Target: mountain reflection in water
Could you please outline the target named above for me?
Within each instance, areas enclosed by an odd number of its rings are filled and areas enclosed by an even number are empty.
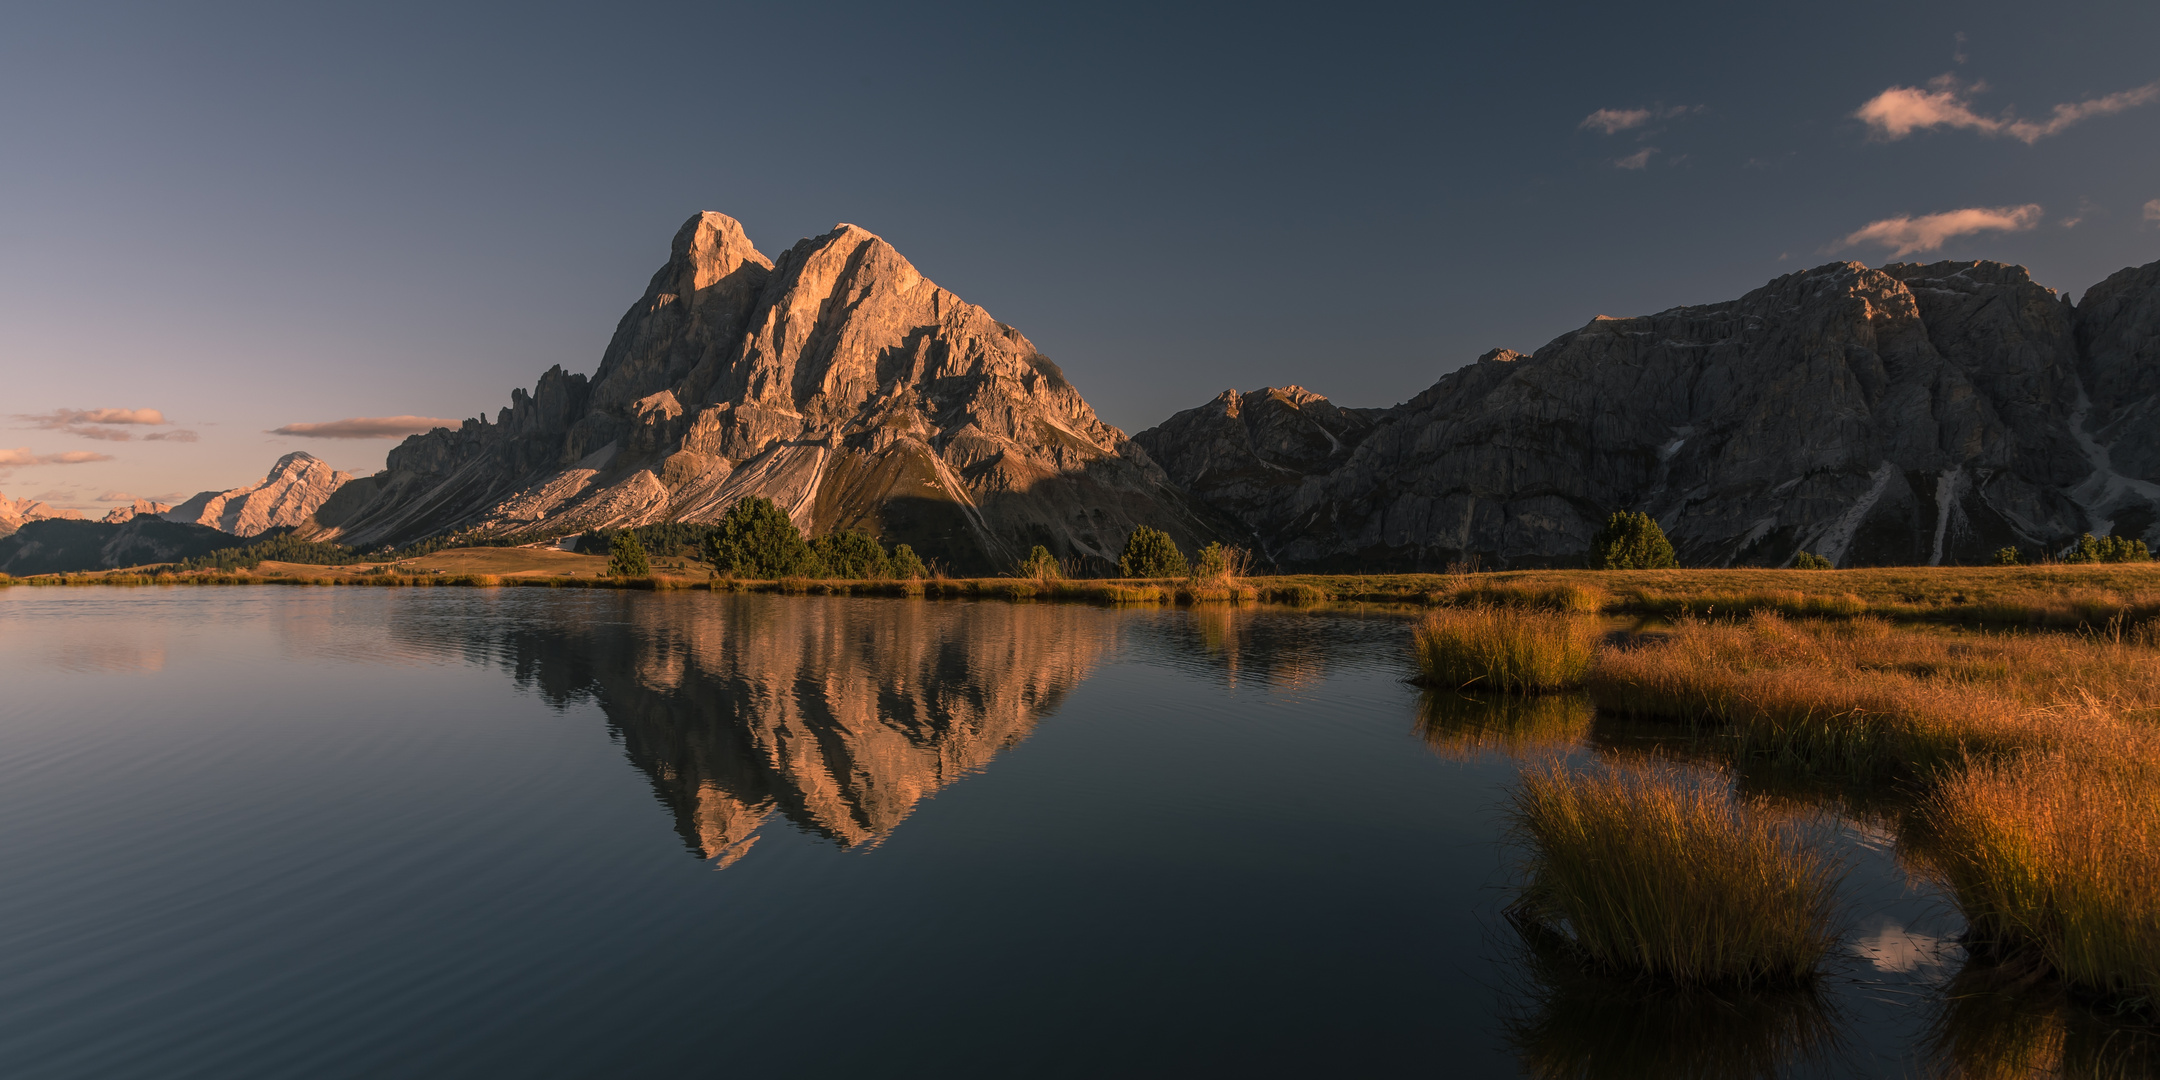
[[[922,799],[986,765],[997,753],[1027,737],[1114,647],[1114,623],[1100,611],[1083,607],[878,601],[793,602],[760,596],[724,595],[687,603],[645,603],[504,627],[473,624],[474,634],[501,633],[488,650],[524,685],[558,706],[588,696],[600,705],[633,763],[648,776],[688,847],[726,867],[743,858],[773,814],[848,848],[875,844],[907,817]]]

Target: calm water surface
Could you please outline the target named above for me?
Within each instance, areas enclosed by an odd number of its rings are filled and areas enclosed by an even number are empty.
[[[1517,859],[1501,814],[1522,748],[1539,743],[1586,755],[1626,750],[1564,701],[1498,735],[1406,686],[1408,624],[1395,616],[1255,610],[1140,610],[908,600],[470,589],[16,589],[0,593],[0,1074],[15,1077],[1320,1074],[1487,1076],[1903,1076],[1928,1072],[1957,922],[1938,896],[1906,880],[1881,833],[1845,822],[1818,827],[1846,860],[1851,947],[1816,1000],[1672,1000],[1585,982],[1529,951],[1501,915]]]

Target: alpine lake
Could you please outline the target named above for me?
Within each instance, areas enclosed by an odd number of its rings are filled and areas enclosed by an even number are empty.
[[[1519,770],[1533,758],[1665,753],[1660,733],[1604,722],[1582,698],[1499,703],[1410,686],[1412,614],[1383,608],[1147,607],[609,590],[150,588],[0,590],[0,1075],[19,1077],[1438,1075],[1452,1077],[1785,1077],[2043,1075],[2106,1031],[2078,1015],[1961,996],[1957,911],[1867,814],[1801,793],[1779,795],[1841,862],[1841,953],[1812,991],[1686,993],[1593,973],[1521,934],[1505,914],[1525,858],[1507,813]]]

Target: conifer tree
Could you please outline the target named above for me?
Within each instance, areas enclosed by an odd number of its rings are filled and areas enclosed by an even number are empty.
[[[1593,539],[1588,564],[1595,569],[1654,569],[1671,568],[1677,565],[1674,550],[1658,523],[1646,513],[1621,511],[1613,514],[1605,527]]]

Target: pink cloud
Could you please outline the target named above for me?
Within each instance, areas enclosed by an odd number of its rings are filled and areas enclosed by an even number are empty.
[[[1892,86],[1865,103],[1852,115],[1868,125],[1872,137],[1880,141],[1896,141],[1919,131],[1937,127],[1974,130],[1992,136],[2006,136],[2031,144],[2089,118],[2109,115],[2160,100],[2160,82],[2075,103],[2057,104],[2044,121],[2022,120],[2007,112],[1998,117],[1985,116],[1972,108],[1967,95],[1984,91],[1985,84],[1963,85],[1951,74],[1930,81],[1927,88]]]
[[[398,437],[422,433],[441,427],[454,428],[460,426],[459,420],[403,415],[390,417],[352,418],[326,422],[289,424],[270,430],[271,434],[302,437],[354,439]]]
[[[73,451],[54,454],[34,454],[27,448],[0,449],[0,468],[12,468],[39,465],[66,464],[77,464],[113,460],[110,455],[81,451]]]
[[[1988,231],[2024,231],[2036,227],[2043,215],[2043,208],[2035,203],[2020,206],[1988,208],[1968,208],[1917,217],[1905,216],[1874,221],[1844,238],[1841,247],[1871,244],[1892,248],[1891,257],[1896,258],[1913,253],[1939,250],[1948,239]]]

